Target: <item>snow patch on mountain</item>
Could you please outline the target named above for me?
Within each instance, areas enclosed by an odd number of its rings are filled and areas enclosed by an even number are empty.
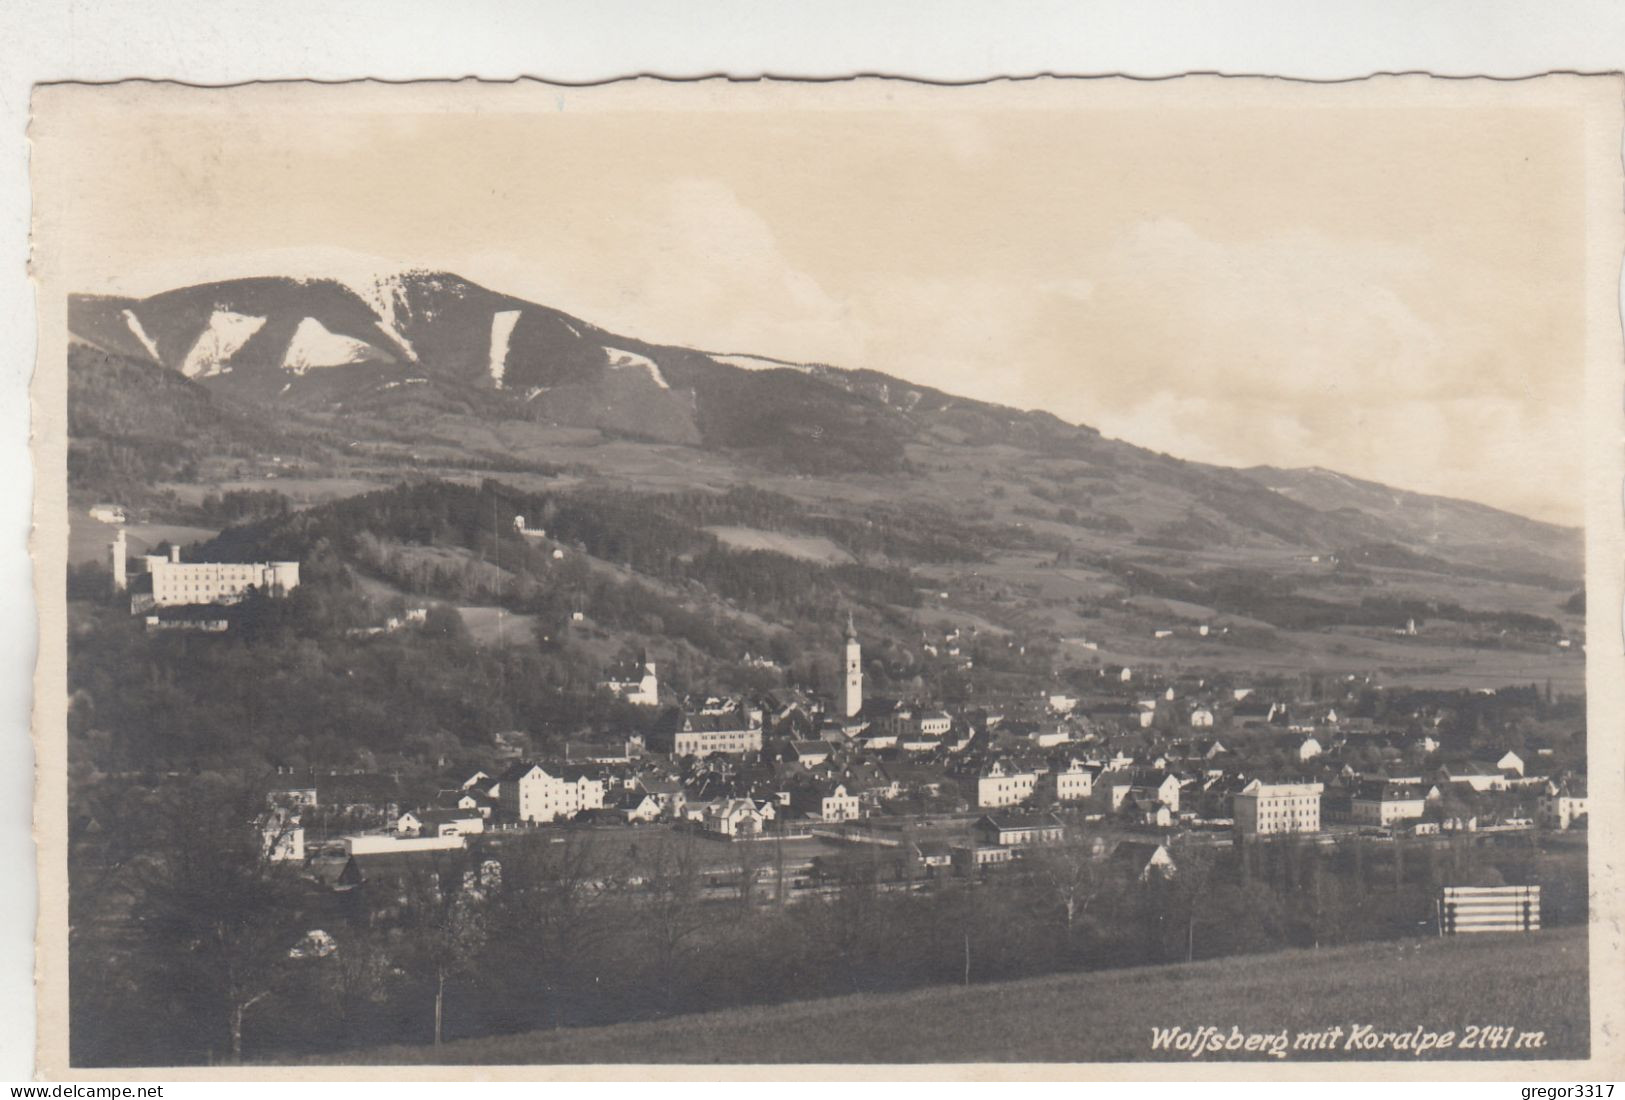
[[[266,317],[247,315],[217,308],[183,360],[181,371],[187,378],[206,378],[228,373],[231,369],[228,362],[266,322]]]
[[[417,353],[402,331],[399,321],[399,312],[404,301],[403,278],[400,274],[375,278],[369,282],[359,280],[349,287],[370,306],[379,319],[379,327],[399,345],[413,361],[417,359]]]
[[[376,351],[370,344],[352,337],[334,333],[315,318],[307,316],[301,320],[289,344],[282,363],[283,369],[301,375],[312,369],[342,367],[374,358]]]
[[[656,363],[643,355],[607,346],[603,349],[609,358],[609,367],[616,369],[645,369],[657,386],[663,389],[670,389],[669,384],[660,371]]]
[[[718,354],[706,353],[709,358],[718,363],[746,370],[757,371],[780,369],[794,370],[803,373],[811,373],[811,366],[787,362],[764,357],[740,354]]]
[[[156,343],[148,334],[137,316],[132,309],[127,308],[122,311],[122,315],[129,330],[147,351],[154,362],[162,362]]]
[[[522,312],[518,310],[505,310],[494,313],[492,317],[489,356],[489,371],[496,388],[502,389],[511,336]]]

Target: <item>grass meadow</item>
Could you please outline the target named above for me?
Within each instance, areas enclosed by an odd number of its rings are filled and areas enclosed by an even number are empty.
[[[903,1063],[1192,1061],[1191,1053],[1152,1049],[1153,1029],[1177,1027],[1295,1036],[1340,1027],[1345,1039],[1333,1050],[1289,1052],[1284,1060],[1445,1060],[1586,1058],[1589,1048],[1587,930],[1566,928],[1535,934],[1410,940],[958,987],[938,987],[899,994],[848,997],[732,1010],[599,1028],[546,1031],[452,1042],[442,1046],[388,1046],[333,1056],[331,1063],[402,1064],[530,1064]],[[1455,1032],[1453,1048],[1419,1055],[1389,1050],[1349,1051],[1345,1040],[1362,1024],[1381,1032]],[[1523,1048],[1460,1050],[1470,1027],[1542,1033]],[[1204,1060],[1278,1062],[1270,1054],[1242,1051],[1202,1054]]]

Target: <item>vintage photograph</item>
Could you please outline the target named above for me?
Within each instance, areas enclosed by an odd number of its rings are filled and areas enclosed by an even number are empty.
[[[1620,78],[1518,81],[1041,80],[944,87],[894,80],[183,87],[158,83],[42,87],[34,99],[41,601],[40,814],[42,885],[41,1039],[63,1069],[395,1066],[1063,1064],[1578,1062],[1598,1056],[1599,906],[1615,898],[1589,848],[1598,782],[1617,800],[1619,746],[1599,743],[1586,628],[1602,506],[1616,530],[1619,399]]]

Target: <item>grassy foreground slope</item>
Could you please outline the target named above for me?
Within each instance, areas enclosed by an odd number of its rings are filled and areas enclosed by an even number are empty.
[[[1585,1058],[1589,1049],[1586,929],[1566,928],[1529,936],[1501,935],[1392,942],[963,987],[939,987],[892,995],[858,996],[726,1011],[602,1028],[537,1032],[448,1043],[438,1050],[428,1046],[389,1046],[333,1057],[332,1062],[486,1064],[632,1063],[1030,1062],[1189,1061],[1190,1053],[1152,1050],[1153,1028],[1209,1026],[1246,1033],[1303,1033],[1341,1026],[1345,1039],[1356,1025],[1375,1025],[1376,1032],[1454,1031],[1459,1045],[1472,1025],[1544,1033],[1537,1050],[1445,1050],[1420,1058]],[[1287,1060],[1368,1058],[1418,1060],[1409,1052],[1351,1050],[1291,1051]],[[1205,1060],[1276,1060],[1258,1052],[1203,1054]]]

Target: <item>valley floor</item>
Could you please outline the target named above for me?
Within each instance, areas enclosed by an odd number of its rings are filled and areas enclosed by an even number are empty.
[[[1535,934],[1409,940],[961,987],[938,987],[899,994],[858,996],[740,1009],[600,1028],[535,1032],[422,1046],[381,1047],[323,1059],[337,1064],[628,1064],[1093,1062],[1193,1060],[1189,1051],[1153,1050],[1155,1029],[1214,1027],[1223,1033],[1298,1035],[1341,1027],[1336,1050],[1290,1050],[1284,1060],[1368,1059],[1417,1061],[1418,1056],[1403,1050],[1348,1051],[1345,1045],[1357,1027],[1370,1026],[1375,1033],[1454,1032],[1453,1049],[1419,1056],[1436,1060],[1585,1058],[1589,1047],[1587,937],[1585,928],[1564,928]],[[1509,1029],[1507,1049],[1461,1049],[1485,1028]],[[1275,1062],[1269,1055],[1246,1051],[1202,1055],[1203,1059]]]

